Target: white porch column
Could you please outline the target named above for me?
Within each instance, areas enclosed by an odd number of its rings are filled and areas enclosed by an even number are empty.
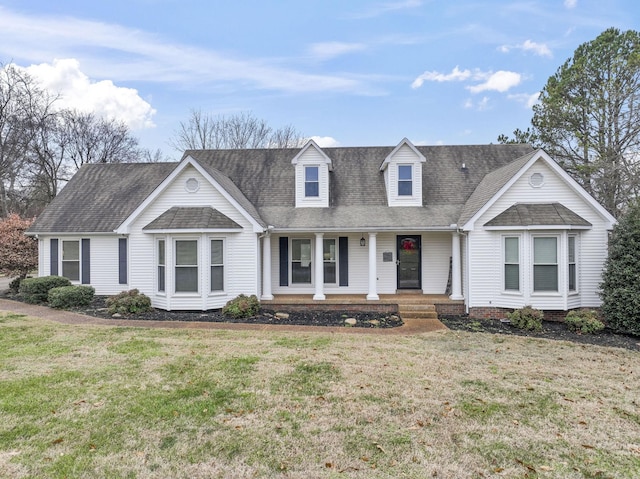
[[[452,293],[449,299],[456,300],[460,300],[464,299],[462,292],[461,258],[460,237],[459,233],[457,231],[452,234],[452,282],[451,280]]]
[[[262,291],[261,300],[273,300],[274,298],[272,293],[271,276],[271,243],[270,239],[271,237],[268,232],[263,238],[262,263]]]
[[[315,293],[312,300],[325,300],[326,298],[324,292],[324,279],[323,256],[323,233],[315,233]]]
[[[377,233],[369,233],[368,237],[369,245],[369,268],[368,266],[369,275],[367,300],[379,300],[379,297],[377,293],[377,261],[376,263],[377,255],[377,242],[376,237]]]

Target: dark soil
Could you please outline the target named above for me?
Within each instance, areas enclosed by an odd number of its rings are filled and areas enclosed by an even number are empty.
[[[152,311],[129,316],[115,316],[121,319],[127,319],[165,321],[191,321],[266,324],[327,326],[373,328],[391,328],[400,326],[404,323],[397,315],[388,313],[347,311],[318,311],[310,310],[293,312],[262,309],[259,315],[248,318],[233,318],[223,315],[220,310],[200,311],[166,311],[158,309]],[[106,306],[105,301],[106,297],[95,297],[91,305],[73,311],[79,313],[102,318],[113,318]]]
[[[617,334],[606,328],[597,334],[580,334],[570,331],[563,322],[551,321],[544,321],[542,330],[537,332],[518,329],[503,321],[494,319],[474,319],[458,316],[440,316],[439,320],[450,329],[497,334],[513,335],[556,340],[562,340],[608,347],[618,347],[636,351],[640,351],[640,337]]]

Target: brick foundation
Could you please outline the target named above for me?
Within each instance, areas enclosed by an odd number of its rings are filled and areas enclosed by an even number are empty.
[[[513,309],[506,308],[486,307],[475,307],[470,308],[469,315],[470,318],[486,319],[503,319],[507,318],[507,313],[513,312]],[[544,310],[544,320],[549,321],[555,321],[562,322],[570,310],[566,311],[558,310]],[[599,308],[575,308],[574,310],[586,309],[598,311]]]
[[[274,303],[267,303],[262,306],[264,309],[276,311],[286,311],[290,312],[303,311],[355,311],[370,312],[391,313],[396,314],[398,310],[398,304],[393,304],[379,303],[375,304],[367,303],[354,303],[344,304],[322,303],[293,304],[287,303],[278,304]]]
[[[435,306],[438,315],[447,316],[460,316],[465,314],[465,305],[462,303],[436,303]]]

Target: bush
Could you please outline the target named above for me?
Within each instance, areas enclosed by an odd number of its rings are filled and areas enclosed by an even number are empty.
[[[54,308],[61,309],[67,309],[80,307],[89,305],[93,299],[95,292],[94,288],[90,286],[76,285],[52,288],[49,292],[48,297],[49,305]]]
[[[507,314],[507,316],[513,326],[519,329],[534,331],[538,331],[542,329],[542,321],[544,317],[544,313],[540,310],[534,308],[530,306],[526,306]]]
[[[20,282],[19,293],[21,297],[25,302],[34,304],[45,303],[48,299],[49,291],[54,288],[65,286],[71,286],[70,280],[64,277],[58,276],[43,276],[45,277],[31,278],[26,278]]]
[[[594,334],[604,329],[604,325],[598,317],[596,312],[592,310],[575,310],[569,312],[565,318],[565,322],[570,330],[576,332],[583,334]]]
[[[602,306],[601,310],[608,327],[617,332],[640,336],[640,200],[635,200],[614,227],[610,238],[608,255],[605,265],[601,287]]]
[[[260,303],[256,295],[247,296],[242,294],[226,303],[222,311],[225,316],[229,316],[236,319],[243,318],[248,318],[257,315],[260,310]]]
[[[106,303],[109,313],[114,314],[137,314],[150,311],[154,308],[151,307],[151,299],[147,296],[139,292],[138,288],[122,292],[117,295],[107,298]]]
[[[20,277],[18,277],[14,279],[9,283],[9,289],[12,293],[17,294],[19,291],[20,285],[24,278]]]

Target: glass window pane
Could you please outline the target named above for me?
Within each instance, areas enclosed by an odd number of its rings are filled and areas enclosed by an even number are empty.
[[[335,261],[336,256],[335,245],[335,239],[324,239],[323,242],[323,257],[325,261],[330,260]]]
[[[197,265],[197,240],[191,240],[187,241],[183,240],[178,240],[180,241],[176,241],[176,265]]]
[[[176,267],[175,290],[177,292],[198,292],[198,267]]]
[[[505,238],[505,263],[519,263],[519,238],[513,237]]]
[[[519,264],[505,264],[505,290],[512,290],[519,291]]]
[[[569,236],[568,239],[568,259],[570,263],[574,263],[575,261],[575,239],[577,239],[573,236]]]
[[[412,194],[412,182],[410,181],[399,181],[398,184],[398,194],[402,196],[411,196]]]
[[[305,196],[308,197],[318,197],[319,195],[319,183],[317,182],[306,182],[305,185]]]
[[[305,181],[308,182],[318,182],[319,176],[319,172],[318,167],[306,167],[305,170]]]
[[[223,264],[223,240],[211,240],[211,265],[219,265]]]
[[[211,291],[220,291],[224,290],[224,270],[223,266],[211,266]]]
[[[80,246],[79,245],[79,241],[63,241],[62,243],[63,247],[62,258],[63,261],[79,261],[80,256],[79,251]]]
[[[307,262],[307,263],[311,261],[311,240],[307,239],[292,239],[292,257],[293,261],[298,261]]]
[[[165,242],[164,240],[160,240],[159,242],[158,240],[158,264],[163,265],[165,264]]]
[[[158,291],[164,292],[165,290],[165,267],[163,266],[158,266]]]
[[[400,165],[398,168],[398,179],[401,180],[407,180],[411,181],[412,179],[412,166],[406,165]]]
[[[553,264],[557,263],[557,239],[554,237],[539,237],[534,239],[534,264]]]
[[[325,262],[324,265],[324,283],[336,283],[336,263],[334,262]]]
[[[534,291],[558,291],[558,274],[557,265],[534,265]]]
[[[79,281],[80,277],[80,272],[79,274],[80,266],[80,261],[62,261],[62,276],[67,278],[72,281]]]
[[[570,264],[569,267],[569,290],[571,291],[575,291],[576,289],[576,265],[574,264]]]
[[[305,266],[301,263],[292,263],[292,283],[311,283],[311,269],[309,265]]]

